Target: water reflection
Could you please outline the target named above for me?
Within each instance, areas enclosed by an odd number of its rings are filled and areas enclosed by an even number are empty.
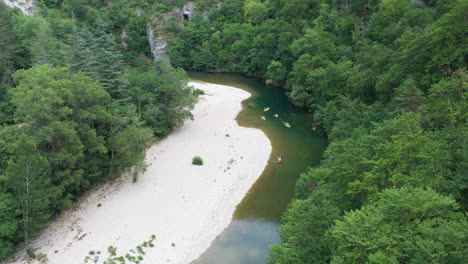
[[[278,234],[279,222],[265,219],[250,219],[233,220],[223,233],[217,237],[210,248],[200,256],[200,258],[191,264],[206,264],[210,263],[237,264],[264,263],[269,254],[269,246],[273,243],[279,243],[280,239]]]

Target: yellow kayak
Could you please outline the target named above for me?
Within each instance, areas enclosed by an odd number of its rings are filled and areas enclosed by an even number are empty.
[[[261,119],[266,120],[266,117],[265,116],[261,116]]]
[[[274,117],[277,118],[280,116],[278,114],[274,114]]]
[[[270,110],[269,106],[268,108],[267,106],[265,109],[264,107],[264,112],[266,112]]]
[[[287,122],[283,122],[286,127],[290,128],[292,126]]]

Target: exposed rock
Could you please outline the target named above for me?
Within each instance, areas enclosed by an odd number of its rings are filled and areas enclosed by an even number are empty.
[[[122,47],[125,49],[129,48],[128,47],[128,45],[125,40],[127,37],[128,36],[126,31],[124,30],[126,29],[123,29],[120,35],[120,38],[122,42]]]
[[[7,7],[14,8],[18,8],[24,13],[28,15],[32,15],[37,9],[36,1],[34,0],[0,0],[0,2],[4,3]]]
[[[190,2],[189,2],[185,5],[184,5],[182,13],[183,19],[185,21],[190,21],[195,15],[194,10],[195,12],[196,6],[194,3]]]
[[[166,47],[167,49],[168,42],[171,38],[170,34],[165,34],[161,31],[158,30],[159,24],[156,29],[157,31],[157,36],[155,36],[155,31],[152,26],[150,21],[147,25],[147,33],[149,42],[153,56],[156,59],[166,59],[168,60],[169,58],[166,52]]]
[[[165,14],[161,17],[153,16],[150,21],[147,25],[147,33],[152,53],[155,59],[169,59],[167,52],[167,47],[170,40],[174,38],[173,34],[168,30],[170,26],[174,23],[181,25],[186,22],[191,20],[195,15],[196,4],[189,2],[181,9],[174,8],[171,12]]]
[[[193,2],[189,2],[180,9],[176,8],[162,16],[152,16],[150,21],[147,25],[147,29],[146,29],[152,54],[155,59],[165,59],[169,60],[167,53],[168,44],[175,36],[170,27],[173,27],[175,22],[176,25],[183,26],[187,22],[193,19],[197,15],[201,15],[207,20],[209,13],[208,9],[201,12],[196,12],[197,6]],[[217,7],[220,8],[223,2],[218,2]]]
[[[134,10],[136,11],[138,17],[142,16],[143,13],[142,10],[138,9]]]

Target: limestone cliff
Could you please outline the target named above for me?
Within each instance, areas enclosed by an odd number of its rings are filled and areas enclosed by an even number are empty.
[[[4,3],[7,7],[14,8],[14,7],[18,8],[24,13],[28,15],[32,15],[36,10],[37,9],[36,2],[35,0],[0,0],[0,2]]]
[[[150,21],[147,25],[147,33],[152,53],[155,59],[169,59],[167,52],[168,43],[175,37],[169,28],[174,25],[174,23],[178,25],[182,25],[186,22],[190,21],[195,15],[196,6],[193,2],[189,2],[180,9],[176,8],[162,16],[152,16]]]

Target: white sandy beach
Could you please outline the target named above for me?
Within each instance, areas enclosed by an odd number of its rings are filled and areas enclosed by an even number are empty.
[[[35,252],[47,254],[49,264],[83,264],[85,258],[91,250],[103,252],[102,256],[107,256],[107,248],[111,245],[117,247],[118,253],[122,255],[142,242],[149,239],[152,234],[156,235],[155,247],[147,249],[143,263],[150,264],[170,263],[179,264],[188,264],[206,250],[210,244],[230,223],[234,210],[265,168],[271,153],[271,144],[265,134],[257,129],[239,127],[235,119],[241,108],[241,101],[249,97],[249,93],[236,88],[212,84],[190,83],[195,87],[206,91],[207,95],[204,95],[193,111],[194,121],[188,120],[181,128],[150,148],[147,153],[148,170],[139,179],[137,183],[131,183],[130,177],[124,177],[117,183],[105,186],[87,196],[80,202],[77,210],[70,210],[62,214],[32,245],[39,250]],[[204,166],[195,166],[191,164],[192,158],[198,154],[204,161]],[[20,259],[6,263],[26,263]]]

